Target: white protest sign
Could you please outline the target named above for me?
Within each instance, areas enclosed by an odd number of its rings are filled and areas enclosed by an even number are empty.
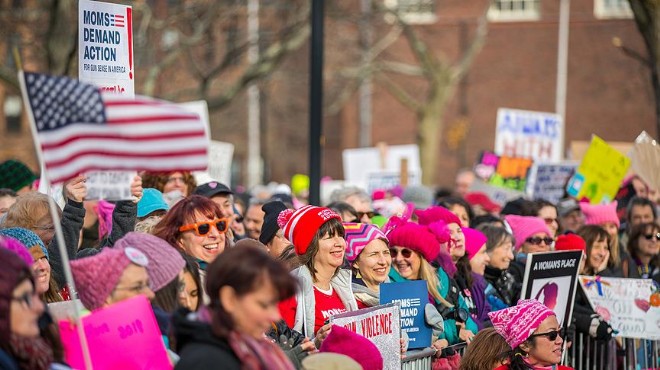
[[[134,96],[133,44],[132,39],[132,7],[128,6],[87,0],[79,0],[79,80],[98,86],[103,90]]]
[[[557,164],[545,163],[534,163],[527,178],[526,190],[526,194],[535,199],[543,199],[554,204],[558,203],[560,199],[565,198],[565,192],[566,186],[571,176],[575,173],[578,163],[565,161]]]
[[[344,180],[349,184],[359,186],[366,189],[368,185],[370,172],[386,171],[399,173],[401,169],[401,159],[407,159],[407,172],[419,174],[420,179],[422,175],[418,145],[400,145],[377,147],[349,149],[344,150],[342,154],[343,164]]]
[[[133,179],[137,175],[137,171],[94,171],[85,173],[86,179],[87,193],[86,200],[99,200],[101,199],[114,201],[115,200],[128,200],[132,199],[130,185]]]
[[[580,276],[580,283],[593,309],[601,316],[617,331],[619,336],[629,338],[660,340],[660,308],[657,304],[660,304],[660,293],[655,291],[653,280],[646,279],[613,278],[603,277]]]
[[[234,144],[211,140],[209,148],[209,161],[208,172],[211,178],[215,179],[220,182],[229,186],[231,182],[231,168],[234,149]]]
[[[401,359],[400,340],[401,336],[400,317],[400,309],[398,305],[394,304],[386,304],[356,311],[348,312],[333,316],[329,319],[331,323],[345,328],[351,331],[361,335],[373,342],[383,357],[384,369],[401,369]]]
[[[524,196],[523,192],[496,186],[488,184],[479,179],[475,179],[473,183],[470,188],[470,192],[481,192],[487,195],[494,202],[501,206],[503,206],[508,202],[519,198]]]
[[[369,194],[378,189],[384,190],[391,189],[401,184],[401,175],[399,171],[370,171],[367,175],[367,185],[366,189]],[[408,180],[407,185],[421,185],[421,174],[415,170],[413,171],[408,171]]]
[[[562,158],[564,125],[560,115],[551,113],[499,108],[497,115],[497,123],[495,143],[495,154],[512,157],[524,157],[539,161],[559,162]]]

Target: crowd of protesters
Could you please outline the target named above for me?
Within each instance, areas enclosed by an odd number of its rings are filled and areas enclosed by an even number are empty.
[[[412,280],[424,280],[429,293],[424,318],[431,328],[437,366],[466,369],[535,369],[558,368],[567,334],[552,311],[536,300],[520,300],[527,254],[555,250],[583,250],[579,274],[660,280],[660,227],[657,222],[657,194],[634,175],[625,181],[618,201],[596,206],[567,197],[556,204],[543,200],[514,199],[501,207],[483,193],[470,192],[473,173],[461,170],[454,190],[434,190],[421,186],[378,190],[370,194],[358,187],[345,187],[332,192],[324,206],[305,205],[305,195],[286,186],[253,188],[250,193],[238,193],[216,180],[198,185],[190,172],[142,173],[131,182],[132,199],[114,202],[86,200],[87,188],[83,174],[65,183],[58,215],[65,247],[60,248],[47,196],[36,191],[36,175],[20,161],[8,160],[0,165],[0,369],[69,368],[48,305],[78,297],[86,309],[93,312],[142,294],[151,302],[172,366],[178,369],[299,369],[317,355],[316,367],[383,369],[382,353],[367,339],[327,322],[332,315],[379,305],[380,285]],[[578,288],[571,325],[575,331],[599,341],[608,341],[614,333],[607,320],[594,311]],[[77,291],[68,289],[61,250],[66,250]],[[461,359],[450,347],[463,342],[468,346]],[[402,335],[400,356],[407,356],[407,335]]]

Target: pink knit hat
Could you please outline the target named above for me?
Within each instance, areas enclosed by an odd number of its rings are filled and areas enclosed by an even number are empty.
[[[465,237],[465,249],[469,260],[471,260],[477,253],[483,247],[487,241],[487,237],[481,232],[475,229],[469,228],[461,228]]]
[[[320,348],[320,352],[327,352],[343,354],[351,358],[360,364],[364,370],[382,370],[384,366],[382,356],[376,346],[367,338],[342,327],[337,325],[333,325],[330,333],[322,343]]]
[[[602,225],[608,222],[611,222],[617,225],[617,227],[620,227],[620,221],[618,217],[616,212],[617,206],[617,201],[614,201],[608,204],[596,205],[592,205],[588,203],[579,203],[581,209],[584,215],[586,225]]]
[[[460,219],[453,213],[447,209],[443,207],[439,206],[432,206],[424,210],[415,210],[414,212],[417,216],[420,225],[428,225],[432,223],[440,220],[447,224],[455,223],[461,225]]]
[[[548,228],[544,220],[538,217],[528,216],[506,215],[505,220],[512,230],[515,241],[515,248],[518,250],[527,238],[537,233],[545,232],[548,236],[552,235],[551,231]]]
[[[18,240],[14,238],[7,236],[0,236],[0,248],[8,249],[16,254],[25,262],[27,266],[32,267],[34,260],[29,250]]]
[[[84,306],[90,310],[94,310],[102,307],[107,298],[116,287],[123,272],[130,263],[145,267],[148,265],[148,260],[146,255],[135,248],[116,246],[112,248],[105,248],[99,253],[95,255],[71,261],[70,263],[73,276],[79,296]]]
[[[427,227],[410,222],[404,221],[395,227],[390,229],[386,235],[390,242],[390,246],[397,246],[410,249],[419,253],[431,264],[438,256],[440,252],[440,244],[433,233]]]
[[[142,252],[147,256],[149,263],[146,267],[149,277],[151,289],[156,292],[174,280],[184,268],[186,263],[181,254],[166,241],[151,234],[136,232],[129,232],[115,243],[115,247],[133,247]]]
[[[376,239],[380,239],[384,241],[387,246],[389,243],[388,239],[385,235],[379,228],[374,225],[359,223],[344,223],[343,225],[345,230],[346,248],[345,258],[350,262],[353,262],[367,245],[372,241]]]
[[[556,314],[538,301],[533,299],[527,300],[520,300],[517,305],[497,311],[488,313],[488,315],[495,329],[513,349],[517,348],[520,344],[527,340],[546,318]]]
[[[291,242],[295,246],[295,250],[298,255],[303,255],[307,250],[318,230],[323,224],[332,219],[336,219],[341,222],[341,217],[335,212],[328,208],[309,205],[294,211],[289,209],[283,211],[279,214],[277,222],[280,227],[283,231],[285,238]]]

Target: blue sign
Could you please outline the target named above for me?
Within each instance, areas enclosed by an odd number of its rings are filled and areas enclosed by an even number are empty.
[[[431,327],[426,324],[424,310],[425,306],[428,302],[428,293],[426,281],[422,280],[380,284],[380,304],[394,303],[398,303],[400,307],[401,329],[408,334],[409,340],[409,348],[413,349],[429,347],[431,345],[432,335]]]

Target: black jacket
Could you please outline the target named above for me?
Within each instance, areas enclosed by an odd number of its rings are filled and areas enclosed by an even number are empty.
[[[69,259],[75,259],[78,248],[78,244],[85,214],[85,210],[82,202],[77,202],[72,200],[68,200],[63,210],[61,224],[64,240]],[[64,271],[62,257],[59,250],[59,245],[55,236],[47,247],[49,255],[49,263],[51,267],[52,275],[59,287],[64,287],[65,283]]]
[[[199,370],[211,369],[241,370],[241,363],[226,340],[213,335],[210,325],[195,320],[195,314],[185,310],[175,312],[173,319],[173,324],[175,339],[173,347],[181,358],[174,370],[185,370],[189,369]]]

